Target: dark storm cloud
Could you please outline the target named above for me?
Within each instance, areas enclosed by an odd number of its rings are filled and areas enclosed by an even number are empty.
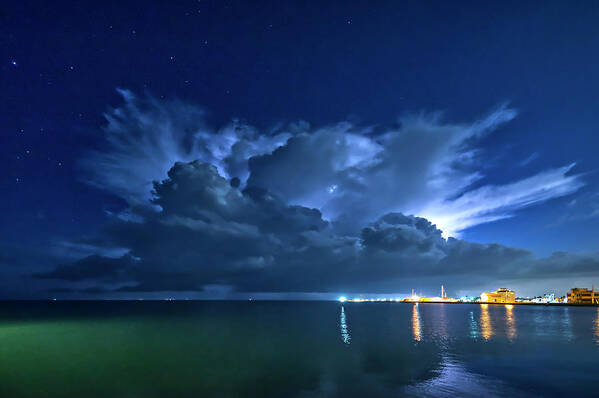
[[[50,279],[58,279],[70,281],[90,280],[106,282],[130,279],[132,271],[135,266],[135,260],[129,255],[125,255],[119,258],[112,258],[96,255],[92,255],[79,260],[71,264],[61,265],[52,271],[40,274],[33,274],[34,277]]]
[[[202,108],[179,101],[163,101],[150,96],[140,97],[126,90],[120,90],[125,104],[105,113],[107,122],[102,131],[103,148],[89,154],[82,163],[86,181],[121,197],[133,206],[144,206],[149,203],[152,181],[164,179],[173,163],[200,160],[214,165],[222,176],[239,181],[239,185],[265,189],[279,196],[283,202],[319,209],[339,232],[357,234],[365,224],[391,211],[423,216],[440,226],[446,236],[459,237],[460,231],[476,225],[510,217],[519,209],[576,192],[583,184],[580,175],[572,174],[574,164],[545,170],[501,185],[480,184],[484,180],[482,150],[478,145],[481,138],[497,130],[516,116],[517,112],[503,104],[482,118],[469,123],[451,123],[444,121],[439,113],[402,117],[397,128],[367,126],[361,127],[348,122],[316,128],[305,122],[293,123],[264,131],[237,120],[219,129],[207,126]]]
[[[121,91],[125,104],[106,113],[105,147],[87,157],[83,165],[89,182],[128,201],[128,208],[115,213],[98,234],[58,245],[75,253],[54,270],[36,274],[37,280],[58,281],[74,291],[143,292],[173,291],[244,292],[299,292],[408,291],[412,286],[437,286],[442,280],[466,288],[477,288],[486,281],[529,280],[544,268],[549,276],[587,275],[599,269],[598,255],[558,254],[539,260],[529,251],[496,244],[479,244],[449,237],[470,226],[512,216],[517,209],[571,193],[583,185],[579,176],[569,174],[574,164],[544,171],[503,185],[483,184],[478,141],[515,117],[516,111],[503,105],[479,120],[464,124],[445,123],[437,113],[402,118],[398,129],[359,127],[347,122],[315,129],[303,121],[264,133],[237,120],[219,130],[207,128],[200,108],[176,101],[162,101]]]
[[[200,291],[211,285],[227,287],[237,291],[309,292],[314,291],[358,291],[366,286],[373,287],[397,286],[405,278],[420,278],[422,286],[435,283],[440,275],[449,278],[464,278],[462,285],[471,285],[488,278],[521,279],[532,278],[540,269],[547,269],[552,274],[584,274],[599,269],[598,256],[579,257],[563,253],[544,259],[537,259],[528,251],[495,244],[479,244],[451,238],[446,240],[437,227],[424,218],[390,212],[353,235],[340,235],[317,209],[285,204],[281,198],[265,189],[252,187],[241,190],[221,175],[213,165],[196,161],[174,164],[164,181],[154,183],[153,202],[162,209],[158,212],[149,211],[134,220],[117,218],[107,225],[97,239],[128,250],[128,254],[115,258],[94,255],[35,276],[39,278],[78,282],[121,283],[112,290],[123,292],[181,291]]]
[[[158,213],[147,212],[143,221],[126,221],[117,219],[105,228],[103,239],[130,250],[129,254],[120,258],[128,261],[91,256],[73,265],[59,267],[56,271],[44,274],[43,277],[67,280],[88,280],[120,277],[120,281],[135,281],[146,290],[199,290],[206,284],[226,284],[232,282],[240,286],[245,278],[251,278],[276,266],[275,259],[292,256],[309,249],[314,250],[320,245],[332,248],[331,240],[339,239],[331,235],[329,224],[323,220],[318,210],[286,205],[275,196],[264,190],[254,188],[240,191],[219,174],[214,166],[197,161],[189,163],[177,163],[169,172],[169,178],[161,183],[156,183],[154,203],[163,209]],[[342,245],[347,245],[342,238]]]
[[[250,173],[248,185],[267,187],[288,201],[321,209],[327,219],[334,220],[337,228],[344,232],[356,232],[366,223],[387,213],[397,211],[429,217],[443,228],[446,236],[459,236],[459,232],[471,226],[512,216],[517,209],[574,192],[582,186],[579,176],[568,174],[574,165],[548,170],[512,183],[498,186],[484,185],[472,190],[473,184],[483,179],[478,141],[516,116],[516,110],[501,106],[481,119],[471,123],[455,124],[444,122],[439,114],[425,114],[401,118],[398,129],[384,129],[374,134],[367,128],[360,129],[347,122],[294,135],[287,143],[274,151],[249,159]]]

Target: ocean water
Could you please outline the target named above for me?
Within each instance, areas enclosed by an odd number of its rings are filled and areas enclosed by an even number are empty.
[[[425,397],[479,397],[483,396],[528,397],[556,397],[580,394],[599,395],[599,309],[591,307],[558,307],[461,304],[348,303],[320,302],[179,302],[0,302],[0,397]]]

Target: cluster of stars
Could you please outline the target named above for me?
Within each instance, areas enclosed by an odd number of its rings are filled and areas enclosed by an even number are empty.
[[[13,156],[18,161],[24,161],[34,159],[33,157],[36,151],[31,148],[26,148],[20,152]],[[62,168],[64,162],[60,160],[54,160],[49,156],[46,157],[47,161],[54,163],[57,167]],[[25,179],[21,176],[16,176],[13,180],[17,183],[22,183]],[[16,132],[21,136],[25,136],[25,128],[21,128]],[[39,129],[39,134],[44,134],[45,130],[43,127]]]

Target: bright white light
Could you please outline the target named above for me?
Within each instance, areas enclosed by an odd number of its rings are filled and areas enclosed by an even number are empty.
[[[342,303],[346,301],[348,299],[344,296],[342,296],[338,298],[339,302],[343,302]]]

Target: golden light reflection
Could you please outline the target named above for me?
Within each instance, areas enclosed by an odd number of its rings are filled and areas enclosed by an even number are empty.
[[[488,304],[481,304],[481,314],[480,318],[481,330],[481,334],[485,340],[489,340],[493,335],[493,330],[489,313]]]
[[[599,308],[597,308],[597,312],[596,317],[594,323],[594,331],[595,341],[598,345],[599,343]]]
[[[416,304],[413,305],[412,310],[412,327],[413,337],[415,341],[421,341],[422,337],[421,322],[418,306],[417,302]]]
[[[509,340],[514,340],[516,337],[516,329],[515,320],[514,316],[513,311],[514,306],[510,304],[506,304],[505,306],[506,310],[506,326],[507,330],[506,333]]]

